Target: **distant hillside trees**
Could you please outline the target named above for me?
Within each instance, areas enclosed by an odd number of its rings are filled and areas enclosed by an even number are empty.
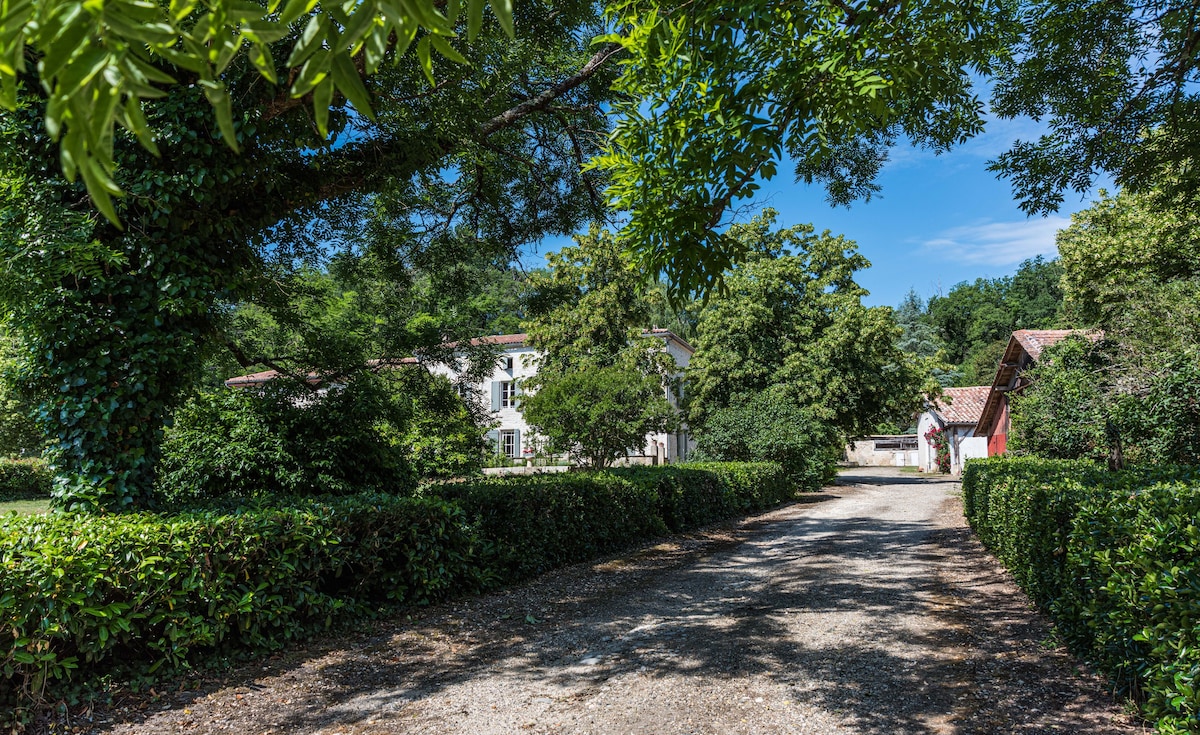
[[[1038,257],[1024,261],[1013,276],[958,283],[944,295],[933,296],[928,303],[924,320],[932,329],[944,348],[946,361],[958,367],[957,385],[974,385],[991,383],[1000,356],[1012,332],[1019,329],[1046,329],[1060,326],[1063,295],[1061,283],[1062,267],[1058,261]]]

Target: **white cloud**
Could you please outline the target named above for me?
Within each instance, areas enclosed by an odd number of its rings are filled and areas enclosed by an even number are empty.
[[[928,240],[919,241],[919,251],[924,254],[970,265],[1005,266],[1014,265],[1038,255],[1053,257],[1057,255],[1055,233],[1070,224],[1070,217],[1056,215],[1043,218],[1004,222],[985,221],[944,230]]]

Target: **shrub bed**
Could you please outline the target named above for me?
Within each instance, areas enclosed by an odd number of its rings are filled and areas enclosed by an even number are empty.
[[[657,467],[639,467],[608,470],[612,474],[654,492],[657,498],[657,510],[665,525],[673,532],[679,532],[721,520],[770,507],[795,497],[796,489],[777,463],[705,462]]]
[[[553,474],[490,478],[471,482],[432,486],[426,489],[462,508],[468,520],[489,545],[488,570],[504,582],[522,580],[559,566],[585,560],[661,534],[666,530],[656,512],[656,498],[652,492],[606,473],[557,473]]]
[[[1200,733],[1200,475],[1195,468],[1158,468],[1140,471],[1108,472],[1089,462],[1043,460],[1032,457],[969,461],[963,477],[964,504],[971,525],[1037,603],[1051,614],[1068,645],[1111,677],[1117,687],[1141,700],[1144,714],[1164,733]]]
[[[385,605],[427,601],[530,577],[555,567],[592,558],[654,537],[771,506],[792,497],[794,490],[777,464],[707,464],[499,478],[426,486],[418,498],[376,494],[242,501],[225,497],[169,514],[55,515],[0,520],[0,651],[0,709],[24,707],[61,688],[76,669],[89,675],[110,672],[131,681],[191,665],[205,658],[274,649],[343,621],[371,615]]]
[[[44,498],[49,498],[51,490],[52,475],[45,463],[36,459],[5,459],[0,459],[0,502]]]
[[[251,507],[232,513],[217,510],[184,512],[165,517],[151,514],[49,516],[5,519],[0,526],[0,628],[6,631],[0,650],[0,706],[36,701],[49,685],[60,683],[76,668],[92,672],[120,670],[135,676],[184,666],[208,654],[275,649],[292,640],[330,627],[336,619],[363,615],[388,602],[430,600],[474,583],[474,541],[458,509],[440,500],[360,496],[349,498],[311,500],[288,507]]]

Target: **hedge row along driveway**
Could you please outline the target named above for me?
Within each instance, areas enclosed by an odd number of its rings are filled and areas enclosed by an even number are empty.
[[[1144,713],[1163,735],[1200,733],[1200,470],[1194,467],[1161,467],[1111,473],[1089,462],[1016,457],[968,462],[963,481],[964,503],[971,525],[1037,604],[1052,615],[1062,636],[1076,651],[1110,676],[1117,689],[1138,699]]]
[[[592,562],[555,570],[527,583],[477,597],[446,602],[375,623],[366,631],[315,640],[229,674],[227,682],[199,677],[187,682],[201,687],[128,702],[97,720],[94,730],[109,735],[178,735],[202,733],[498,735],[517,733],[601,733],[727,735],[947,735],[954,733],[1131,735],[1138,731],[1104,693],[1102,680],[1075,675],[1072,657],[1042,645],[1050,630],[966,528],[953,483],[881,469],[855,470],[836,487],[742,522],[715,526]]]
[[[27,717],[29,707],[70,694],[72,682],[86,681],[101,673],[131,682],[217,658],[274,650],[347,621],[371,616],[401,603],[420,604],[511,582],[684,528],[772,506],[797,495],[776,464],[712,464],[639,471],[560,475],[433,486],[414,499],[380,494],[250,503],[223,500],[202,508],[164,514],[64,515],[0,519],[0,669],[0,719]]]

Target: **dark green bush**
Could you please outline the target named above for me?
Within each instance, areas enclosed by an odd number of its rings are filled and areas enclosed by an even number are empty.
[[[50,494],[53,476],[46,464],[40,460],[32,459],[0,459],[0,501],[48,498]]]
[[[0,526],[0,627],[7,632],[0,647],[0,707],[37,699],[46,687],[62,681],[74,669],[95,673],[121,668],[134,673],[176,668],[215,653],[272,649],[332,625],[334,621],[365,615],[386,603],[426,601],[472,586],[477,578],[474,540],[459,509],[437,499],[401,499],[377,494],[353,497],[296,501],[289,507],[194,511],[172,515],[62,515],[4,519]]]
[[[795,404],[781,391],[763,391],[744,403],[711,412],[696,431],[697,449],[694,458],[699,461],[744,462],[773,462],[782,466],[790,482],[800,491],[815,491],[832,479],[840,452],[836,438],[829,426],[812,416],[810,411]]]
[[[679,532],[739,515],[764,509],[794,498],[796,489],[777,463],[698,462],[657,467],[639,467],[609,470],[613,474],[656,493],[658,512],[666,525],[672,532]]]
[[[1110,472],[1084,461],[1045,460],[1025,457],[971,460],[963,474],[964,506],[973,528],[1036,602],[1053,616],[1067,644],[1110,676],[1121,690],[1142,699],[1144,712],[1164,734],[1200,732],[1200,529],[1200,471],[1193,467],[1156,467],[1133,471]]]
[[[244,497],[303,494],[351,494],[367,489],[380,490],[414,486],[407,449],[400,440],[409,423],[412,408],[381,375],[364,374],[321,395],[290,380],[279,379],[259,388],[235,390],[222,388],[197,397],[177,412],[174,426],[167,432],[158,485],[160,497],[172,503],[229,495]]]
[[[425,490],[460,505],[483,538],[493,543],[495,559],[492,569],[504,581],[520,580],[564,564],[585,560],[661,534],[668,530],[677,532],[769,507],[794,497],[795,491],[778,465],[770,463],[698,463],[692,464],[614,469],[593,472],[490,478],[475,482],[428,486]]]
[[[490,569],[504,581],[525,579],[558,566],[585,560],[661,534],[666,530],[657,514],[656,497],[653,491],[604,472],[590,472],[491,478],[470,482],[433,486],[427,490],[460,506],[481,537],[491,542],[494,554]]]

